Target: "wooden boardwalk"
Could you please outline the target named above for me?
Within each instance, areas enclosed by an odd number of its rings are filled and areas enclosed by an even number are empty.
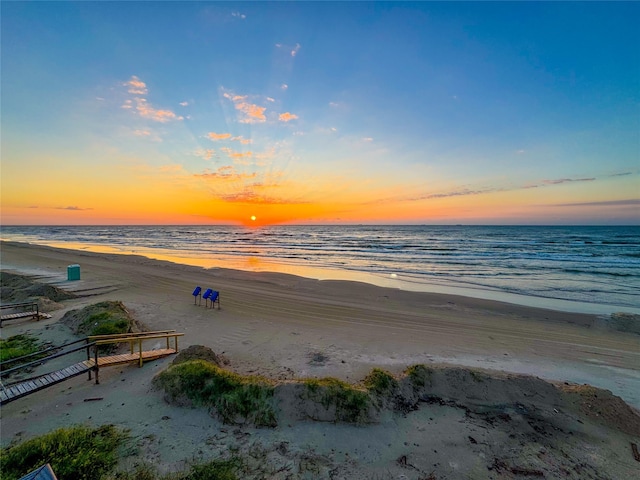
[[[124,354],[102,357],[98,357],[98,366],[101,367],[111,366],[121,364],[139,362],[142,355],[143,361],[160,358],[166,356],[177,353],[176,349],[157,349],[159,350],[143,351],[142,353]]]
[[[12,401],[79,375],[85,373],[89,373],[95,370],[95,360],[89,359],[75,364],[69,367],[46,374],[36,378],[31,379],[4,387],[0,387],[0,406]],[[139,363],[142,355],[143,361],[147,361],[160,358],[177,353],[177,349],[162,349],[139,352],[131,354],[124,354],[102,357],[98,357],[98,368],[130,363]]]
[[[31,318],[38,320],[42,318],[51,318],[51,315],[39,312],[39,307],[37,302],[21,302],[23,303],[7,304],[0,305],[0,310],[7,310],[5,309],[14,310],[28,308],[27,311],[16,312],[2,315],[0,315],[0,328],[2,327],[2,323],[6,321],[32,317]]]
[[[132,363],[138,363],[141,368],[144,362],[161,358],[178,352],[178,337],[183,336],[183,333],[177,333],[173,330],[90,336],[85,339],[72,342],[62,347],[64,348],[77,343],[87,342],[87,344],[21,365],[1,371],[0,376],[5,376],[22,368],[41,364],[53,359],[86,349],[87,353],[87,360],[83,361],[62,369],[5,386],[0,383],[0,406],[40,390],[74,377],[83,373],[88,373],[90,379],[93,371],[95,375],[95,383],[99,384],[99,370],[103,367]],[[100,345],[118,344],[129,343],[130,353],[100,357],[97,350]],[[143,341],[166,339],[166,348],[143,351]],[[18,359],[14,359],[4,363],[22,360],[33,357],[33,353]],[[170,348],[170,338],[174,338],[174,348]],[[93,348],[93,358],[90,357],[90,348]]]
[[[4,404],[56,384],[84,373],[90,372],[94,367],[94,360],[87,360],[89,361],[80,362],[60,370],[55,371],[44,375],[5,387],[0,388],[0,404]]]

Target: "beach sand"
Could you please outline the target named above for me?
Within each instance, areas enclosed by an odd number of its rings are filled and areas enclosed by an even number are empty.
[[[174,329],[185,334],[179,346],[204,345],[229,359],[229,369],[242,374],[259,374],[282,382],[303,377],[336,377],[355,384],[376,366],[398,375],[411,364],[446,364],[531,375],[549,381],[591,385],[609,390],[633,407],[640,408],[640,335],[609,330],[602,318],[456,296],[402,291],[347,281],[320,281],[287,275],[192,267],[135,256],[104,254],[2,242],[1,270],[29,276],[79,294],[79,298],[63,301],[50,320],[11,322],[2,327],[2,338],[28,331],[53,342],[72,337],[69,329],[58,322],[67,311],[106,300],[121,300],[135,319],[153,330]],[[150,362],[142,368],[127,366],[102,369],[100,386],[78,377],[2,407],[2,445],[75,423],[113,423],[130,429],[140,448],[138,457],[155,463],[162,471],[177,470],[189,460],[227,455],[232,448],[244,453],[268,473],[257,474],[254,478],[430,478],[514,478],[540,471],[548,478],[627,478],[640,467],[631,454],[629,442],[640,443],[640,432],[624,432],[594,416],[581,417],[555,397],[536,398],[536,408],[546,427],[532,425],[531,417],[511,411],[509,423],[489,419],[469,407],[474,401],[456,405],[454,384],[445,404],[423,402],[417,410],[404,414],[387,412],[374,425],[360,426],[297,420],[271,430],[225,425],[205,410],[170,406],[151,385],[152,378],[170,364],[171,358]],[[191,293],[196,285],[221,291],[221,310],[195,305]],[[67,265],[80,264],[82,280],[67,282]],[[100,397],[102,401],[88,402],[83,399]]]

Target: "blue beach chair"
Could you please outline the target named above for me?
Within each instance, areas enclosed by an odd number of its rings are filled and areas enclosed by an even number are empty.
[[[205,306],[208,306],[208,301],[213,292],[213,290],[209,288],[208,288],[201,297],[205,299]]]
[[[194,297],[194,303],[195,305],[199,297],[201,302],[201,290],[202,290],[200,286],[197,286],[194,290],[192,294]]]
[[[213,308],[215,303],[217,302],[218,306],[218,311],[221,307],[220,306],[220,295],[218,291],[213,291],[209,298],[209,299],[211,303],[211,308]]]

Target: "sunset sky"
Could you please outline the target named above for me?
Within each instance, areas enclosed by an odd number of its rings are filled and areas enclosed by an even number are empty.
[[[344,3],[2,2],[1,129],[1,224],[341,224],[640,224],[640,3],[448,3]]]

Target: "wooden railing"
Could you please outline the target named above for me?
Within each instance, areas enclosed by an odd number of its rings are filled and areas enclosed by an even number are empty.
[[[96,366],[98,363],[98,346],[103,345],[125,343],[129,343],[131,356],[135,353],[136,344],[138,348],[138,356],[139,366],[142,367],[143,363],[143,350],[142,345],[144,341],[162,339],[166,339],[166,349],[170,350],[170,338],[174,339],[174,350],[177,354],[178,348],[178,337],[183,336],[185,333],[178,333],[174,330],[164,330],[158,331],[120,334],[100,335],[86,337],[97,346],[94,349]]]
[[[36,319],[40,319],[39,305],[37,301],[32,301],[28,302],[24,302],[11,304],[4,304],[0,305],[0,310],[5,310],[9,309],[14,310],[22,310],[22,312],[0,315],[0,329],[2,326],[2,322],[15,319],[23,318],[31,316]]]
[[[87,360],[91,360],[90,351],[90,347],[95,346],[87,337],[73,342],[68,343],[58,347],[52,347],[30,354],[17,358],[10,359],[5,361],[0,364],[0,378],[5,377],[16,371],[26,368],[43,364],[51,360],[82,350],[86,349],[87,355]],[[79,343],[85,343],[85,344],[66,351],[63,351],[50,355],[25,363],[7,369],[6,366],[11,363],[14,363],[18,361],[22,362],[32,357],[54,350],[64,350],[70,346]],[[89,379],[91,379],[91,371],[89,371]],[[23,382],[30,379],[24,379]],[[41,374],[33,378],[43,375]]]
[[[91,371],[95,372],[95,378],[96,384],[100,383],[99,374],[100,366],[120,365],[127,363],[137,362],[142,368],[143,360],[155,359],[178,352],[178,337],[185,335],[174,330],[162,330],[153,332],[128,333],[108,335],[94,335],[57,347],[50,347],[35,353],[5,361],[0,364],[0,380],[19,370],[26,368],[44,364],[51,360],[86,349],[87,355],[87,360],[62,370],[38,375],[32,378],[22,379],[14,385],[21,392],[12,398],[20,397],[67,379],[84,372],[88,372],[91,381]],[[98,357],[99,345],[111,345],[119,343],[129,343],[130,354],[124,354]],[[166,339],[166,349],[144,351],[142,347],[144,341]],[[41,382],[38,386],[20,390],[24,382]],[[55,350],[62,350],[47,356],[38,358],[37,356]],[[8,368],[9,365],[20,361],[20,365]],[[71,346],[80,343],[85,344],[66,350]],[[53,377],[44,382],[39,381],[45,377]],[[13,384],[5,385],[7,389],[13,388]],[[170,338],[173,338],[173,350],[171,346]],[[93,359],[90,350],[93,346]],[[136,344],[138,348],[138,353],[135,352]],[[12,400],[4,398],[3,402]],[[1,381],[0,386],[5,387]]]

